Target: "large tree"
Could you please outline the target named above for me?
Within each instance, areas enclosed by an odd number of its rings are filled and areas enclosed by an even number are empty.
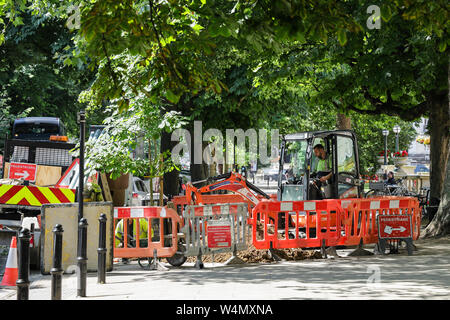
[[[386,2],[349,0],[345,1],[328,0],[324,1],[305,0],[279,1],[262,0],[232,1],[216,0],[170,1],[145,0],[137,1],[93,0],[79,1],[79,11],[67,12],[72,2],[52,0],[3,0],[0,9],[0,24],[16,23],[20,16],[16,14],[29,8],[39,15],[47,13],[79,22],[74,38],[76,47],[74,61],[89,62],[92,68],[98,67],[97,77],[90,89],[91,99],[99,105],[106,100],[116,99],[120,109],[127,109],[131,95],[145,94],[152,103],[171,103],[173,108],[178,108],[180,99],[187,94],[192,107],[192,97],[208,89],[220,94],[227,87],[211,69],[207,57],[214,56],[225,39],[235,39],[238,45],[251,47],[262,56],[267,64],[280,62],[287,45],[288,51],[297,50],[304,53],[309,44],[310,54],[319,58],[314,63],[318,67],[303,73],[313,75],[304,82],[317,91],[307,101],[329,101],[340,111],[351,110],[371,114],[394,114],[410,121],[424,114],[430,116],[432,143],[432,196],[437,199],[442,188],[442,170],[449,138],[447,81],[443,81],[448,69],[449,14],[448,3],[443,0],[429,2],[423,1],[397,0]],[[367,29],[378,23],[366,10],[376,4],[382,13],[381,29]],[[292,79],[298,84],[300,75]]]
[[[81,91],[93,79],[94,73],[89,70],[85,69],[83,65],[75,66],[64,66],[65,57],[71,56],[70,52],[73,48],[73,44],[70,39],[69,31],[64,25],[64,21],[48,16],[34,16],[28,13],[22,13],[21,23],[17,25],[10,24],[4,30],[4,43],[0,47],[0,90],[4,99],[4,105],[8,107],[11,115],[20,116],[26,109],[29,116],[54,116],[63,119],[72,137],[77,134],[76,111],[81,109],[82,105],[77,100]]]

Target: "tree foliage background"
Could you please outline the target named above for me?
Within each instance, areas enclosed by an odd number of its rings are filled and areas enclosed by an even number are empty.
[[[73,125],[76,112],[84,104],[99,106],[90,120],[100,121],[108,114],[103,111],[113,101],[120,112],[130,109],[136,97],[144,96],[153,106],[168,106],[160,112],[178,112],[191,120],[204,120],[204,127],[241,127],[282,128],[283,132],[333,128],[335,113],[349,115],[359,136],[363,167],[369,171],[379,148],[377,137],[381,127],[390,128],[397,122],[402,126],[401,143],[404,149],[413,135],[410,122],[422,116],[429,117],[432,155],[431,192],[433,199],[439,199],[443,188],[450,133],[450,119],[448,95],[450,6],[445,0],[427,1],[395,0],[390,1],[354,0],[339,1],[289,0],[184,0],[90,0],[70,1],[48,0],[0,0],[1,88],[12,113],[16,114],[32,107],[31,115],[58,115]],[[161,152],[169,150],[171,145],[166,134],[161,135]],[[368,9],[374,5],[381,11],[379,16]],[[380,24],[380,29],[369,26]]]

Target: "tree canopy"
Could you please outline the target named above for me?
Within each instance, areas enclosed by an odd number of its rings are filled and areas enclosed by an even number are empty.
[[[308,130],[317,126],[330,126],[336,112],[351,116],[355,129],[370,142],[378,127],[398,122],[404,127],[402,139],[405,144],[412,134],[403,120],[411,121],[427,115],[430,119],[432,166],[432,196],[438,198],[442,189],[450,135],[450,117],[448,109],[449,32],[450,22],[448,1],[440,0],[435,1],[301,0],[184,0],[90,0],[70,1],[48,0],[0,0],[0,50],[5,50],[0,73],[4,71],[2,90],[7,92],[8,102],[25,110],[28,101],[39,106],[41,112],[74,112],[67,107],[57,109],[65,103],[78,106],[83,103],[97,106],[99,111],[113,102],[121,112],[131,109],[135,100],[144,96],[152,106],[165,106],[160,112],[177,111],[191,120],[202,119],[210,126],[222,129],[228,127],[277,127],[283,130]],[[26,100],[13,91],[20,86],[26,86]],[[35,86],[32,77],[42,79],[42,85]],[[373,116],[369,127],[364,125],[367,116]],[[73,101],[81,89],[80,102]],[[161,142],[163,152],[170,144]],[[373,150],[369,148],[363,152],[373,154]],[[35,51],[39,53],[35,57],[28,54]]]

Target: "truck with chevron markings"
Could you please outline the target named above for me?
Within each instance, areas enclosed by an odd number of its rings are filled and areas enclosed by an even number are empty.
[[[66,203],[75,202],[75,190],[58,186],[58,182],[66,170],[70,167],[74,160],[70,152],[76,144],[68,143],[63,124],[56,118],[18,118],[14,123],[12,133],[12,139],[6,139],[1,167],[3,175],[0,179],[0,244],[9,245],[11,237],[23,226],[30,229],[34,228],[35,250],[31,250],[31,260],[34,261],[33,256],[38,255],[39,224],[41,207],[43,204]]]

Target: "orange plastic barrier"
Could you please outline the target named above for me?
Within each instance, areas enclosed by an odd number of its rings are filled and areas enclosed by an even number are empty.
[[[123,247],[117,247],[115,240],[113,252],[115,258],[138,258],[153,257],[155,248],[157,251],[157,257],[172,257],[177,251],[177,232],[182,223],[182,220],[174,209],[163,207],[116,207],[114,210],[114,224],[115,228],[121,219],[123,219],[123,226],[122,230],[123,234],[119,237],[123,240]],[[147,247],[141,247],[139,241],[135,241],[135,246],[130,248],[130,241],[128,235],[132,232],[137,233],[130,235],[135,239],[140,239],[140,223],[142,223],[142,219],[145,219],[148,227]],[[153,242],[151,228],[155,225],[153,219],[159,220],[158,230],[154,230]],[[137,227],[129,228],[126,227],[130,218]],[[170,247],[165,244],[169,241],[163,241],[171,238]],[[164,226],[168,224],[171,229],[165,230]],[[160,235],[155,237],[158,233]]]
[[[208,204],[220,204],[239,203],[243,202],[250,203],[240,195],[236,194],[213,194],[211,195],[203,195],[202,198],[203,204],[207,205]],[[190,205],[187,200],[186,196],[176,196],[171,200],[174,204],[176,209],[180,216],[183,216],[185,206]],[[248,209],[249,207],[249,213],[251,216],[252,209],[249,203]]]
[[[253,243],[256,249],[265,249],[276,248],[280,249],[293,248],[317,248],[325,244],[325,246],[349,246],[358,245],[362,239],[364,244],[378,242],[377,215],[410,215],[412,222],[413,241],[417,239],[420,234],[421,213],[418,200],[411,197],[380,197],[367,199],[332,199],[312,201],[261,201],[253,210],[251,221],[253,228]]]
[[[254,208],[251,223],[253,226],[253,245],[258,249],[265,249],[276,248],[280,249],[293,248],[309,248],[320,247],[323,243],[327,246],[335,246],[340,239],[341,229],[341,219],[343,212],[337,200],[319,200],[317,201],[288,201],[284,202],[276,201],[262,201]]]
[[[359,245],[361,238],[365,244],[378,242],[378,238],[377,215],[411,215],[412,224],[413,240],[417,240],[420,235],[421,211],[417,198],[409,197],[378,197],[376,198],[354,199],[343,209],[344,215],[342,222],[344,231],[338,245]]]

